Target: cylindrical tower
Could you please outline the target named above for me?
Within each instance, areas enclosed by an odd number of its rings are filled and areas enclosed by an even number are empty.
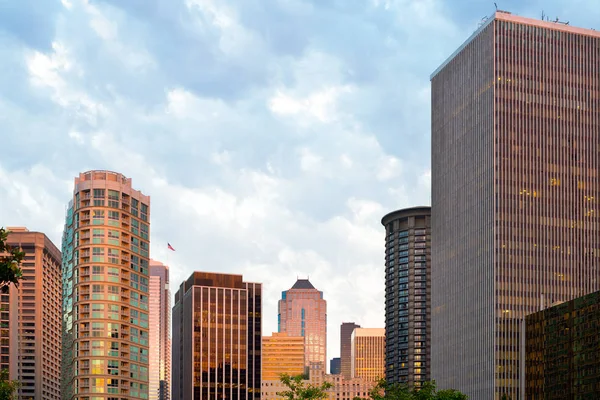
[[[385,312],[386,334],[386,381],[390,383],[405,383],[412,387],[417,387],[430,379],[431,287],[430,282],[431,248],[431,207],[414,207],[399,210],[388,214],[381,221],[386,230],[385,282],[386,292]]]
[[[149,237],[150,198],[132,188],[131,180],[118,173],[106,171],[88,171],[75,178],[74,196],[68,208],[63,238],[63,340],[62,385],[63,399],[129,399],[148,398],[148,332]]]

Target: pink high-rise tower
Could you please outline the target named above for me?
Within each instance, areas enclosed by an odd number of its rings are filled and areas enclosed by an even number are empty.
[[[327,304],[323,297],[323,292],[318,290],[312,285],[308,279],[298,279],[294,285],[288,290],[282,292],[282,298],[279,302],[278,307],[278,328],[279,332],[287,332],[289,336],[301,336],[305,338],[305,366],[309,367],[310,363],[319,362],[325,369],[327,358],[326,348],[327,336]]]

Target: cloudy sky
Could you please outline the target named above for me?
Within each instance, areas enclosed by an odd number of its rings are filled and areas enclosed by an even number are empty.
[[[151,196],[151,257],[170,263],[173,289],[194,270],[243,273],[247,280],[264,282],[264,335],[276,330],[277,299],[299,277],[308,277],[328,301],[329,357],[339,356],[339,323],[350,320],[369,327],[383,327],[383,230],[379,219],[393,209],[430,203],[429,74],[475,30],[481,18],[494,12],[493,1],[460,0],[0,0],[0,226],[23,226],[46,233],[59,247],[65,207],[72,194],[73,178],[80,172],[98,168],[118,171],[133,179],[134,186]],[[498,1],[499,6],[520,15],[539,18],[541,11],[580,26],[599,28],[600,4],[597,0]],[[167,253],[167,241],[178,251]]]

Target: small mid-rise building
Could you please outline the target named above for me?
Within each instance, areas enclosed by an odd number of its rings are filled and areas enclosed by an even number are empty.
[[[376,383],[360,378],[347,379],[341,374],[327,374],[324,365],[319,362],[312,362],[307,370],[308,371],[302,383],[306,386],[308,385],[319,386],[326,382],[330,382],[333,386],[327,390],[327,396],[326,400],[353,400],[356,398],[366,399]],[[270,381],[268,387],[263,387],[263,393],[262,400],[280,400],[285,398],[277,394],[290,390],[279,381]]]
[[[385,328],[355,328],[352,334],[351,341],[351,360],[352,378],[361,378],[369,382],[375,382],[385,378]]]
[[[280,398],[277,393],[283,391],[280,380],[283,373],[292,376],[306,375],[307,371],[304,364],[305,360],[305,350],[304,337],[300,336],[290,336],[285,332],[273,333],[272,336],[265,336],[262,340],[262,367],[261,398],[264,400],[271,400]]]
[[[19,399],[59,400],[63,398],[60,390],[61,372],[61,335],[62,311],[61,252],[45,234],[38,232],[31,232],[26,228],[7,228],[9,232],[7,244],[12,247],[21,249],[25,254],[21,267],[23,275],[18,287],[11,285],[8,292],[0,294],[0,369],[8,369],[10,380],[17,380],[21,383],[16,393]]]
[[[336,375],[341,373],[341,358],[339,357],[335,357],[337,358],[332,358],[330,361],[330,374],[332,375]]]
[[[359,398],[365,399],[369,397],[369,393],[376,383],[362,378],[356,378],[346,379],[342,374],[336,375],[326,374],[323,366],[319,363],[313,363],[310,365],[309,378],[309,383],[315,385],[321,385],[325,382],[330,382],[333,386],[327,390],[327,400],[353,400],[358,397]]]
[[[525,395],[520,398],[531,400],[576,399],[596,399],[600,391],[600,291],[565,302],[553,306],[529,315],[525,319],[525,355],[521,354],[525,361]]]
[[[304,338],[300,336],[289,336],[284,332],[279,333],[274,333],[270,336],[263,337],[262,355],[263,359],[262,363],[263,367],[262,377],[263,381],[278,380],[282,374],[287,374],[291,376],[301,375],[305,373],[304,360]]]

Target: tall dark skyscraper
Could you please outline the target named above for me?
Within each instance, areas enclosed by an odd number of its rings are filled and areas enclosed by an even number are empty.
[[[600,289],[600,232],[598,203],[600,192],[600,33],[555,22],[533,20],[498,11],[479,28],[432,76],[432,356],[432,376],[440,387],[455,387],[475,399],[520,398],[524,385],[519,357],[521,339],[519,327],[524,317],[552,302],[565,301]]]
[[[342,322],[340,329],[340,363],[341,373],[345,379],[352,379],[352,371],[351,362],[352,358],[351,345],[351,340],[352,334],[355,328],[360,328],[360,325],[358,325],[353,322]]]
[[[241,400],[261,399],[261,349],[262,345],[261,324],[262,284],[244,282],[242,276],[216,273],[196,272],[182,284],[176,293],[173,316],[172,398],[176,400],[196,400],[214,398]]]
[[[431,207],[413,207],[392,212],[383,217],[382,223],[386,231],[386,273],[385,277],[386,287],[385,319],[386,323],[385,356],[385,373],[386,381],[392,383],[405,383],[412,387],[418,387],[424,382],[430,380],[430,339],[431,335],[430,318],[431,292],[430,288],[431,238]]]

